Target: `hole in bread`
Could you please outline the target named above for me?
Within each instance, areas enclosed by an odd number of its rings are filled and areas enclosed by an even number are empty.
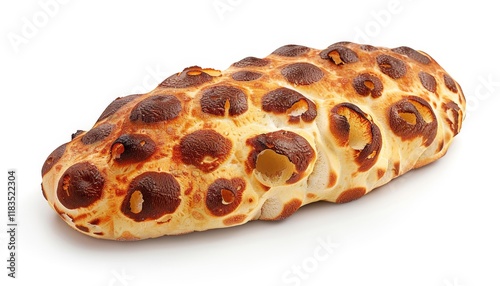
[[[342,60],[338,51],[333,51],[328,54],[328,55],[331,59],[336,65],[339,65],[345,63]]]
[[[137,214],[141,212],[143,203],[144,202],[142,193],[139,191],[137,190],[133,192],[130,198],[130,209],[132,213]]]
[[[372,81],[366,80],[365,79],[364,84],[368,89],[373,90],[375,87],[374,83]]]
[[[365,128],[360,128],[359,127],[355,125],[354,126],[359,128],[353,128],[351,124],[351,129],[349,135],[349,144],[351,148],[356,150],[360,150],[364,149],[366,145],[370,143],[371,139],[369,134],[363,129]],[[362,127],[364,126],[359,126]]]
[[[352,149],[359,150],[363,150],[367,144],[369,144],[372,140],[371,127],[371,123],[364,117],[360,114],[354,111],[347,107],[342,107],[338,109],[338,114],[344,116],[347,120],[349,124],[349,145]]]
[[[117,143],[112,146],[111,154],[112,152],[112,158],[117,159],[119,159],[122,153],[123,154],[125,150],[125,149],[124,145],[120,143]]]
[[[202,71],[210,75],[210,76],[217,77],[222,75],[222,72],[219,70],[208,68],[206,69],[202,69]]]
[[[399,117],[406,121],[408,123],[412,125],[415,125],[416,123],[416,115],[412,113],[409,113],[401,112],[397,114],[399,115]]]
[[[196,76],[201,74],[202,73],[201,70],[195,70],[191,71],[188,71],[187,74],[192,76]]]
[[[222,189],[221,190],[222,204],[227,205],[231,204],[235,199],[235,195],[231,190],[225,189],[224,188]]]
[[[194,68],[186,73],[191,76],[197,76],[202,74],[200,73],[205,73],[210,75],[211,76],[216,77],[221,75],[223,73],[219,70],[211,69],[210,68],[204,69],[194,69]]]
[[[287,180],[291,177],[295,170],[295,167],[293,163],[291,163],[287,156],[281,155],[270,149],[267,149],[258,154],[257,158],[256,163],[255,175],[259,182],[269,187],[274,186],[281,185],[285,184]]]
[[[309,107],[307,101],[302,99],[294,103],[288,110],[287,108],[287,113],[289,116],[296,117],[300,116],[304,113],[308,111]]]
[[[418,111],[426,123],[430,123],[434,121],[434,115],[431,109],[428,107],[417,101],[413,100],[409,100],[415,107]]]

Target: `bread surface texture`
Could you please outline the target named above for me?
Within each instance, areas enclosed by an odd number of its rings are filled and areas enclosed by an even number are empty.
[[[264,58],[250,57],[239,60],[223,71],[193,66],[169,77],[151,92],[116,98],[103,112],[91,130],[73,133],[72,140],[59,146],[47,158],[42,167],[42,192],[50,206],[73,228],[92,237],[116,240],[136,240],[240,225],[252,220],[279,220],[287,218],[304,205],[318,201],[345,203],[359,198],[376,188],[411,170],[428,164],[442,157],[461,128],[465,112],[465,99],[459,84],[427,54],[405,46],[392,49],[340,41],[322,50],[296,45],[285,45]]]

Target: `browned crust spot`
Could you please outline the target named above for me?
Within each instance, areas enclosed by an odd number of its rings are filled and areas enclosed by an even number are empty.
[[[328,187],[330,188],[331,187],[335,186],[335,185],[337,182],[338,177],[336,173],[332,172],[330,172],[329,179]]]
[[[347,64],[354,63],[359,61],[358,55],[354,51],[349,48],[345,47],[346,42],[340,42],[330,46],[326,49],[320,52],[320,57],[323,59],[328,59],[336,65],[342,65]]]
[[[233,73],[231,76],[234,80],[239,81],[251,81],[256,80],[262,77],[262,74],[260,73],[255,72],[251,71],[240,71]]]
[[[143,134],[122,134],[119,138],[115,140],[111,147],[110,154],[111,152],[111,157],[116,163],[123,164],[137,163],[138,162],[144,161],[153,155],[156,150],[156,145],[154,141],[148,136]]]
[[[62,205],[69,209],[75,209],[90,206],[101,198],[105,182],[104,178],[96,166],[88,162],[81,162],[70,167],[64,172],[59,181],[57,189],[57,196]]]
[[[63,155],[66,149],[68,143],[65,143],[56,148],[46,159],[42,167],[41,173],[43,177],[46,173],[50,171],[53,166],[58,162]]]
[[[309,48],[304,46],[289,44],[291,45],[286,45],[279,48],[272,52],[272,54],[280,56],[289,57],[296,57],[306,53],[311,49]]]
[[[461,128],[462,116],[462,111],[458,105],[454,102],[451,101],[447,103],[443,103],[442,106],[445,111],[448,115],[446,119],[446,121],[454,136],[456,136],[459,132]]]
[[[422,137],[424,146],[429,146],[435,138],[437,133],[437,122],[436,117],[432,108],[424,99],[414,96],[408,96],[390,106],[388,113],[389,115],[389,125],[393,132],[403,140],[411,140],[417,137]]]
[[[300,85],[309,85],[319,81],[323,78],[324,74],[322,70],[314,65],[309,63],[303,62],[298,62],[300,63],[295,63],[288,65],[281,70],[281,74],[284,76],[287,81],[293,84]]]
[[[392,169],[394,177],[395,176],[399,176],[400,172],[400,162],[394,162],[393,169]]]
[[[161,87],[170,88],[184,88],[201,85],[202,84],[211,81],[215,77],[211,74],[220,74],[220,72],[212,69],[204,69],[198,66],[194,66],[186,68],[181,72],[173,75],[164,80],[160,85]]]
[[[90,221],[89,220],[89,224],[94,225],[99,225],[99,224],[101,220],[98,218],[96,218],[94,219]]]
[[[159,122],[172,120],[178,117],[182,109],[181,103],[179,99],[173,95],[156,95],[147,98],[138,103],[132,110],[130,114],[129,119],[133,122],[139,121],[146,123],[155,123]]]
[[[385,74],[394,79],[398,79],[402,77],[406,74],[407,71],[405,63],[401,60],[396,58],[389,55],[379,55],[376,59],[380,70]]]
[[[317,197],[317,195],[313,193],[308,193],[306,194],[307,198],[312,199],[316,199]]]
[[[382,138],[380,130],[376,124],[369,119],[367,114],[363,112],[360,108],[353,104],[345,102],[337,105],[333,107],[330,113],[330,130],[333,135],[341,145],[351,147],[355,152],[356,162],[359,166],[359,171],[363,172],[369,170],[377,161],[382,145]]]
[[[232,142],[212,129],[204,129],[202,130],[198,130],[185,136],[182,138],[178,147],[173,151],[179,153],[181,160],[186,164],[193,165],[204,172],[210,172],[218,168],[220,164],[225,161],[231,150],[232,146]]]
[[[341,193],[338,197],[336,201],[338,203],[345,203],[350,202],[354,200],[356,200],[362,197],[366,192],[366,188],[362,187],[355,187],[357,188],[352,188],[345,191]]]
[[[406,46],[401,46],[403,47],[393,48],[392,51],[408,57],[422,64],[426,64],[426,65],[431,63],[431,60],[425,55],[411,48]]]
[[[235,178],[231,179],[219,178],[212,183],[208,188],[206,197],[205,202],[207,207],[212,214],[216,216],[223,216],[228,214],[234,211],[240,204],[242,199],[242,195],[246,187],[245,179],[239,178]]]
[[[77,130],[75,133],[71,134],[71,140],[72,140],[84,133],[86,132],[83,130]]]
[[[293,107],[301,101],[303,101],[305,106],[307,106],[307,110],[306,110],[300,114],[289,114],[289,122],[294,123],[299,122],[299,117],[306,122],[310,122],[314,120],[317,115],[316,104],[298,92],[284,87],[282,87],[269,92],[262,97],[262,109],[267,112],[271,112],[279,114],[289,113],[293,113]]]
[[[227,113],[230,116],[236,116],[245,113],[248,109],[247,97],[245,93],[240,89],[232,86],[221,85],[219,86],[214,86],[210,87],[204,91],[200,100],[201,109],[205,113],[219,116],[223,116]]]
[[[377,98],[381,96],[383,91],[383,85],[380,79],[375,75],[367,73],[364,73],[359,75],[353,79],[352,84],[354,88],[359,95],[366,96],[370,95],[374,98]]]
[[[75,222],[77,221],[84,220],[90,215],[87,213],[82,213],[80,214],[79,214],[75,217],[74,217],[73,221]]]
[[[255,169],[257,160],[259,153],[267,149],[271,149],[278,154],[286,156],[289,160],[289,161],[295,165],[295,171],[287,182],[290,184],[296,182],[302,178],[303,174],[315,156],[315,152],[314,151],[306,139],[299,135],[290,131],[281,130],[264,134],[261,134],[247,140],[246,144],[252,148],[247,161],[247,167],[251,170]]]
[[[452,77],[447,74],[444,74],[443,77],[444,82],[446,87],[451,91],[455,93],[459,92],[456,84]]]
[[[437,150],[438,153],[442,151],[444,147],[444,142],[445,141],[441,140],[438,145]]]
[[[87,232],[89,232],[89,228],[85,226],[81,225],[75,225],[76,228],[83,232],[89,233]]]
[[[280,214],[275,218],[272,220],[282,220],[289,217],[294,213],[301,207],[302,203],[303,202],[299,199],[294,198],[294,199],[291,200],[284,204],[283,208]]]
[[[435,93],[436,91],[437,82],[436,81],[434,77],[428,73],[423,71],[420,71],[418,75],[420,80],[420,81],[424,87],[426,89],[431,92]]]
[[[230,226],[240,224],[244,222],[244,221],[247,217],[247,215],[241,214],[237,215],[231,216],[223,220],[223,224],[227,226]]]
[[[255,57],[247,57],[233,64],[234,67],[244,68],[245,67],[263,67],[269,64],[270,61],[267,59],[263,59]]]
[[[90,145],[98,142],[103,140],[110,135],[113,130],[115,126],[112,124],[107,123],[103,123],[103,124],[93,128],[86,133],[81,137],[81,142],[85,145]]]
[[[141,221],[157,219],[167,214],[174,213],[181,202],[180,196],[181,194],[180,186],[175,177],[170,174],[162,172],[146,172],[133,179],[129,186],[127,193],[122,202],[121,207],[121,212],[128,217],[136,221]],[[138,201],[132,197],[140,193],[141,200],[137,202]],[[138,204],[140,207],[136,208]]]
[[[128,103],[141,96],[140,94],[135,94],[127,96],[116,98],[113,102],[108,105],[101,115],[97,121],[98,122],[104,119],[109,117],[115,113],[121,108]]]
[[[379,180],[384,176],[386,172],[385,171],[384,169],[378,169],[377,172],[377,176]]]
[[[378,50],[380,48],[378,48],[374,46],[365,44],[366,45],[362,45],[361,44],[360,49],[367,52],[370,52]]]
[[[132,241],[139,240],[140,238],[131,234],[129,231],[124,231],[121,235],[121,236],[116,239],[119,241]]]

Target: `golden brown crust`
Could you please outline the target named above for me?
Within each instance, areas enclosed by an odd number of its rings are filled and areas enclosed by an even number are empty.
[[[47,201],[66,222],[78,231],[99,238],[122,240],[134,240],[238,225],[254,219],[279,220],[290,216],[303,205],[322,200],[343,203],[358,199],[375,188],[408,171],[434,161],[445,154],[454,136],[459,133],[465,112],[465,100],[459,85],[429,55],[407,47],[391,49],[341,42],[320,50],[298,45],[287,45],[279,48],[265,58],[248,57],[234,63],[225,71],[191,67],[169,77],[150,93],[117,98],[105,109],[91,131],[74,133],[74,138],[52,152],[42,167],[42,191]]]

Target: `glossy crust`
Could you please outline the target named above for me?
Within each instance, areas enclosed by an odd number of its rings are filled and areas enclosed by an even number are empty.
[[[265,58],[247,57],[235,63],[224,71],[191,67],[171,76],[149,93],[118,98],[107,107],[90,131],[74,133],[74,138],[53,151],[42,166],[43,193],[51,207],[73,228],[90,236],[107,239],[126,240],[143,239],[239,225],[251,220],[278,220],[286,218],[306,204],[322,200],[340,203],[352,201],[412,169],[431,163],[445,154],[453,138],[460,130],[465,111],[465,99],[459,85],[427,54],[405,47],[391,49],[341,42],[320,50],[298,45],[283,46]]]

